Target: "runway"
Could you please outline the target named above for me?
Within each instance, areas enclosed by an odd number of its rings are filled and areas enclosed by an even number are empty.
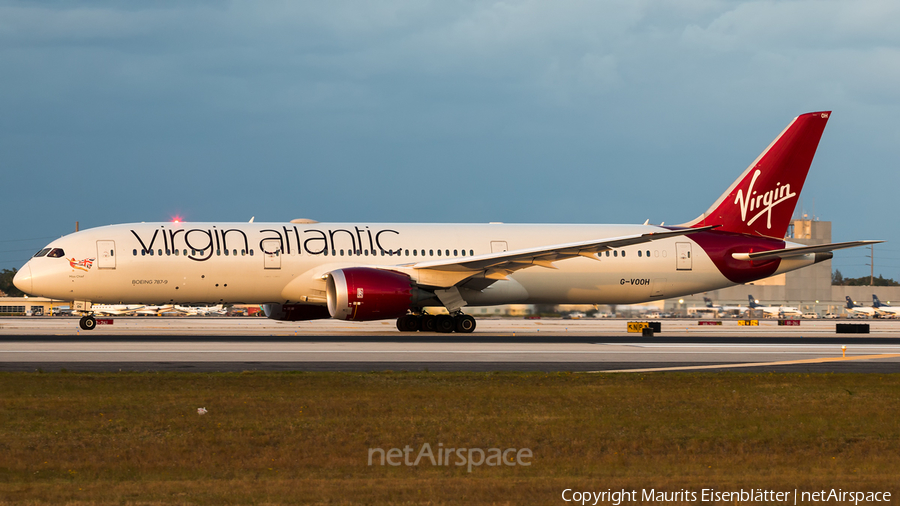
[[[541,320],[481,319],[474,334],[399,333],[391,321],[358,323],[329,320],[309,322],[279,322],[262,318],[115,318],[112,325],[100,325],[93,331],[79,331],[76,318],[0,318],[0,371],[224,371],[446,371],[511,371],[636,372],[675,371],[900,372],[900,321],[870,320],[870,334],[835,334],[835,321],[803,321],[796,327],[779,326],[776,321],[759,320],[759,327],[739,327],[736,321],[723,320],[721,325],[699,325],[697,320],[661,320],[662,332],[651,338],[627,332],[627,320]]]

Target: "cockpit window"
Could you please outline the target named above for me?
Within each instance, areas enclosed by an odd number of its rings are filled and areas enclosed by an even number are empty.
[[[44,256],[52,249],[50,248],[45,248],[41,250],[34,255],[35,258]]]
[[[64,250],[60,248],[54,248],[46,255],[49,257],[53,258],[57,258],[64,257],[65,255]]]

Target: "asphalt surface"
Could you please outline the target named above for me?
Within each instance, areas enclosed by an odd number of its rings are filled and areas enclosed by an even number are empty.
[[[759,321],[759,326],[746,327],[727,320],[718,325],[701,325],[695,320],[662,320],[662,332],[651,337],[626,332],[626,320],[479,320],[479,328],[474,334],[400,333],[393,328],[393,322],[350,323],[331,320],[291,323],[252,318],[115,318],[112,325],[101,325],[89,332],[78,329],[76,318],[0,318],[0,371],[178,371],[193,372],[280,371],[531,371],[613,372],[706,371],[861,373],[900,373],[900,321],[866,321],[870,326],[870,334],[836,334],[835,321],[802,321],[800,326],[782,327],[774,321]]]

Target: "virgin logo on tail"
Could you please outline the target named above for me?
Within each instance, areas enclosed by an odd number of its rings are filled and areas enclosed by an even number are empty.
[[[740,188],[737,192],[734,203],[740,207],[741,213],[741,220],[748,226],[752,225],[756,220],[765,214],[767,217],[767,228],[772,229],[771,218],[773,208],[791,198],[796,197],[796,193],[792,192],[789,183],[782,185],[776,182],[776,188],[759,194],[754,190],[754,186],[757,179],[761,174],[761,170],[756,169],[749,184],[746,196]],[[752,212],[757,211],[748,222],[747,217],[748,211]]]

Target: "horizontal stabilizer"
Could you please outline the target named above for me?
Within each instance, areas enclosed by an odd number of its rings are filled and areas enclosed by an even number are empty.
[[[880,240],[865,240],[861,241],[855,241],[812,246],[783,249],[750,253],[732,253],[733,259],[750,261],[753,260],[768,260],[778,258],[789,258],[808,254],[829,252],[842,249],[874,244],[884,242]]]

